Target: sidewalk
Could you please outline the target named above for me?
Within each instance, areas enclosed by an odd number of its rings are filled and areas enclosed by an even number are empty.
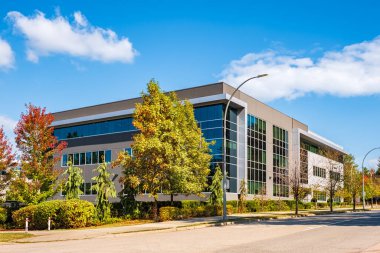
[[[82,229],[42,231],[29,231],[29,233],[36,236],[18,240],[14,242],[21,243],[52,242],[56,241],[79,240],[118,234],[143,232],[156,231],[169,231],[184,230],[210,226],[225,225],[222,221],[221,215],[216,217],[195,218],[183,220],[162,222],[148,223],[136,225],[112,227],[88,228]],[[271,219],[282,219],[295,217],[294,211],[287,211],[285,212],[276,212],[254,213],[237,214],[229,215],[227,224],[232,224],[246,222],[252,222]],[[314,211],[300,211],[299,216],[310,216],[329,213],[325,210],[320,210]],[[344,209],[336,209],[337,212],[346,212],[352,210],[346,208]]]

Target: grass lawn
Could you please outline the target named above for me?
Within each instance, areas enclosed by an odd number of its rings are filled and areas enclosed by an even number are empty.
[[[27,233],[4,233],[0,232],[0,242],[10,242],[14,240],[26,238],[31,237],[34,235]]]

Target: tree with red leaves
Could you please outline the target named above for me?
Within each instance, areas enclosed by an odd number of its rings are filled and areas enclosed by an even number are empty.
[[[52,114],[46,112],[46,108],[37,107],[31,104],[27,104],[27,113],[22,113],[19,121],[14,131],[16,135],[16,144],[21,153],[21,172],[19,177],[11,183],[10,191],[6,198],[20,201],[29,204],[42,202],[56,194],[59,189],[59,185],[57,181],[61,171],[53,168],[60,160],[62,150],[67,146],[67,142],[59,142],[54,135],[54,129],[51,125],[54,119]]]
[[[15,160],[15,155],[12,150],[12,147],[5,135],[3,128],[3,127],[0,126],[0,201],[5,195],[5,191],[8,187],[11,179],[12,177],[12,170],[10,169],[16,165]]]

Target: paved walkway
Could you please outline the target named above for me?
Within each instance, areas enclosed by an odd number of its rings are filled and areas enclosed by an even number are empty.
[[[72,240],[78,240],[94,238],[115,234],[131,233],[155,231],[166,231],[185,230],[210,226],[220,225],[222,221],[221,215],[216,217],[192,218],[192,219],[173,221],[149,223],[134,225],[110,227],[90,228],[82,229],[42,231],[29,231],[34,237],[17,240],[16,242],[30,243],[43,242],[48,242]],[[274,219],[288,218],[294,216],[294,212],[267,212],[263,213],[253,213],[228,215],[228,223],[251,222],[260,221],[258,220],[276,218]],[[299,215],[309,216],[316,215],[307,211],[301,211]],[[351,209],[335,209],[338,211],[348,211]],[[318,213],[326,213],[326,210],[315,211]]]

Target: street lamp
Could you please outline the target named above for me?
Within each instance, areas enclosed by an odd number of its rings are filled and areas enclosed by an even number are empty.
[[[380,147],[375,147],[377,148],[374,148],[367,152],[367,153],[363,159],[362,164],[362,190],[363,206],[363,211],[365,208],[365,197],[364,182],[364,162],[366,158],[372,151],[380,149]]]
[[[227,115],[230,103],[236,92],[247,82],[253,79],[255,79],[267,76],[269,74],[261,74],[254,77],[249,78],[239,85],[234,91],[230,97],[227,103],[224,113],[224,132],[223,147],[224,151],[223,162],[223,221],[227,221],[226,199],[227,182],[226,173],[226,142],[227,144],[226,139]]]

